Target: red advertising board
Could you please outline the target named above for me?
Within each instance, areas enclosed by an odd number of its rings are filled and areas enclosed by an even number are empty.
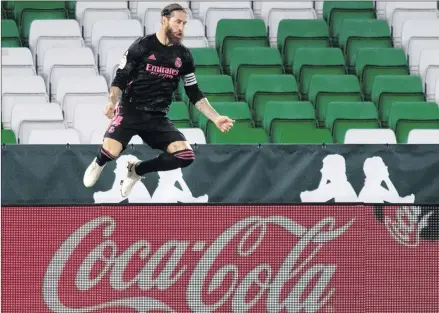
[[[415,208],[388,207],[381,212],[385,218],[378,219],[372,207],[360,206],[323,206],[141,206],[85,207],[11,207],[2,209],[2,313],[80,313],[84,312],[109,313],[208,312],[231,313],[245,312],[290,313],[435,313],[439,312],[439,243],[420,239],[419,231],[428,224],[429,214],[420,215]]]

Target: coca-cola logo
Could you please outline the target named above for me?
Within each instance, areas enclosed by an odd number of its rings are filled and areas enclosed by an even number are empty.
[[[201,313],[213,312],[230,301],[233,313],[246,312],[262,300],[267,313],[321,312],[335,293],[335,288],[331,287],[331,280],[336,271],[336,264],[322,264],[318,262],[318,254],[320,249],[343,234],[355,222],[354,218],[341,227],[336,228],[336,220],[331,217],[324,218],[311,227],[307,228],[288,218],[280,216],[263,217],[251,217],[240,220],[220,234],[209,247],[205,241],[192,242],[183,240],[169,240],[161,245],[157,250],[151,252],[151,243],[146,240],[140,240],[131,244],[126,250],[119,251],[117,242],[112,237],[116,229],[116,222],[112,217],[104,216],[92,220],[81,226],[66,239],[55,253],[46,270],[43,285],[43,298],[48,308],[55,313],[85,313],[107,308],[130,308],[139,313],[156,312],[178,312],[172,305],[151,296],[141,296],[123,297],[91,306],[73,307],[63,304],[59,294],[62,274],[74,252],[81,248],[81,243],[96,230],[102,231],[102,242],[93,248],[81,262],[76,271],[75,286],[78,291],[86,292],[100,284],[108,283],[112,290],[123,291],[134,287],[146,292],[155,288],[163,293],[178,282],[183,275],[191,274],[185,289],[187,306],[192,312]],[[268,233],[269,225],[275,225],[291,237],[291,247],[278,268],[266,262],[258,265],[243,275],[237,265],[232,262],[235,258],[219,260],[221,253],[234,239],[239,242],[234,250],[237,257],[249,257],[258,250]],[[204,252],[191,273],[181,260],[189,248]],[[126,281],[123,274],[133,258],[139,258],[145,263],[132,279]],[[221,297],[215,303],[207,302],[202,294],[216,290],[219,286],[223,287]],[[90,275],[97,262],[103,263],[97,275]],[[213,274],[209,274],[214,264],[226,263]],[[249,289],[257,286],[258,292],[249,299]],[[168,256],[158,275],[152,276],[164,259]],[[226,277],[232,277],[231,282],[225,289],[223,283]],[[286,285],[291,286],[286,295],[282,295]],[[294,285],[289,284],[294,279]],[[267,261],[271,258],[267,254]]]

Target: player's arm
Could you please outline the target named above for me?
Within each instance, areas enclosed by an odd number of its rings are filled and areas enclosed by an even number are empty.
[[[114,108],[118,102],[121,98],[123,90],[125,90],[129,82],[132,78],[133,71],[136,69],[140,61],[143,52],[142,47],[139,43],[141,39],[140,37],[131,45],[124,55],[117,70],[114,78],[111,85],[109,95],[109,102],[105,109],[105,113],[110,119],[114,113]]]

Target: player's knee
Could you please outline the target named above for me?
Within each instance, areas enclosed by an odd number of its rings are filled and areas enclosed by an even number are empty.
[[[123,150],[123,147],[121,143],[113,139],[109,138],[105,138],[103,144],[103,149],[104,149],[108,152],[115,158],[117,158]]]
[[[180,166],[178,167],[182,168],[186,167],[190,165],[194,162],[195,158],[195,154],[194,154],[193,150],[189,149],[183,149],[185,150],[178,151],[173,154],[174,156],[178,161]]]

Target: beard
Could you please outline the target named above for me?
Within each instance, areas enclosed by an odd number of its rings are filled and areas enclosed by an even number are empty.
[[[183,34],[179,37],[175,36],[171,28],[169,27],[167,27],[166,32],[166,36],[171,44],[179,44],[183,38]]]

